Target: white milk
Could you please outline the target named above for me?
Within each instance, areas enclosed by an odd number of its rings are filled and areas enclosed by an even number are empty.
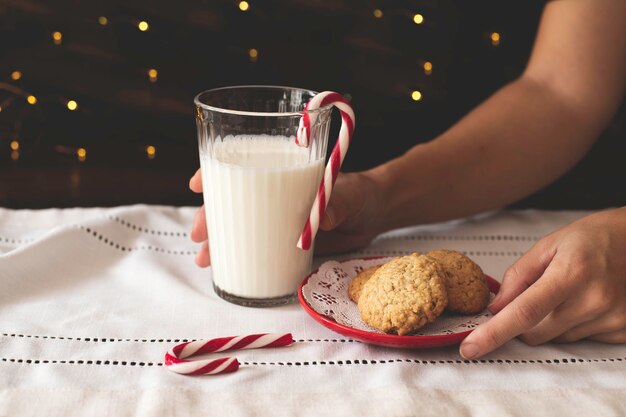
[[[294,294],[303,278],[310,272],[312,251],[302,251],[295,246],[311,209],[323,172],[323,159],[308,163],[309,149],[296,146],[292,138],[265,136],[227,136],[223,142],[212,143],[212,156],[201,154],[204,193],[211,259],[213,282],[218,288],[232,295],[247,298],[272,298]]]

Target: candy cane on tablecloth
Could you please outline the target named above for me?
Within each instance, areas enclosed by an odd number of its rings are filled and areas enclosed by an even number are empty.
[[[281,334],[257,334],[201,340],[183,343],[175,346],[165,354],[164,364],[168,370],[185,375],[212,375],[233,372],[239,368],[239,363],[236,357],[226,357],[222,358],[190,361],[184,359],[196,355],[235,350],[290,346],[293,341],[291,333]]]
[[[330,91],[326,91],[317,94],[308,102],[301,120],[295,142],[300,146],[308,147],[310,142],[310,131],[317,117],[317,112],[305,112],[309,110],[313,110],[330,105],[334,105],[339,109],[342,119],[342,123],[337,141],[333,149],[309,216],[298,241],[297,245],[300,249],[309,250],[318,230],[320,221],[323,217],[342,163],[350,143],[355,126],[355,117],[354,112],[348,101],[340,94]]]

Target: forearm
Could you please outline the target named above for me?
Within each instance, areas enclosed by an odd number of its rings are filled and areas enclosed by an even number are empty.
[[[588,120],[565,102],[559,95],[529,78],[522,77],[499,91],[438,138],[428,143],[416,146],[402,156],[367,172],[370,177],[380,184],[383,191],[388,221],[386,229],[412,224],[439,221],[468,215],[504,206],[526,196],[551,182],[572,167],[585,153],[599,134],[603,126]]]
[[[460,217],[507,205],[543,187],[571,168],[584,154],[606,126],[621,101],[626,82],[626,5],[623,0],[563,0],[548,2],[544,11],[533,52],[523,76],[499,91],[438,138],[426,144],[416,146],[403,156],[367,172],[368,176],[379,185],[386,208],[385,220],[381,227],[388,228]]]

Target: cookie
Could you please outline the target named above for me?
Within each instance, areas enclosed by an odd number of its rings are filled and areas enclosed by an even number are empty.
[[[359,273],[350,281],[348,289],[348,294],[350,299],[355,302],[358,302],[359,297],[364,284],[369,280],[372,275],[379,269],[380,265],[376,265],[378,266],[371,267],[364,270]]]
[[[469,258],[461,253],[456,251],[439,249],[431,251],[426,255],[434,259],[439,263],[445,274],[446,280],[445,279],[448,296],[448,310],[465,314],[475,314],[484,310],[489,302],[490,294],[486,279],[482,270],[478,265]]]
[[[364,322],[371,326],[387,333],[404,335],[414,332],[425,325],[435,320],[443,311],[447,304],[447,297],[444,274],[439,265],[434,259],[418,254],[411,255],[397,258],[383,265],[364,284],[358,302],[358,307]]]

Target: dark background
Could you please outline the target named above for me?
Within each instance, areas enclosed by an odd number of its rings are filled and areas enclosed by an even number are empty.
[[[523,0],[462,2],[449,0],[400,1],[310,0],[250,0],[248,11],[241,11],[239,1],[210,0],[111,0],[104,2],[69,0],[0,0],[0,206],[18,208],[32,207],[107,206],[138,203],[197,205],[202,199],[187,189],[188,180],[198,166],[193,97],[200,91],[221,86],[241,84],[278,84],[321,90],[335,90],[351,98],[357,117],[357,131],[342,170],[363,170],[398,155],[415,144],[432,139],[507,82],[521,74],[531,49],[543,3]],[[519,207],[589,209],[626,204],[626,112],[623,106],[613,122],[583,162],[555,184],[515,205]],[[420,25],[412,20],[417,12],[425,18]],[[419,102],[410,97],[416,89],[423,95]],[[148,31],[138,30],[139,21],[148,22]],[[67,108],[69,99],[79,104],[73,112]],[[25,99],[31,94],[38,100],[33,106]],[[150,68],[158,70],[156,79],[149,79]],[[425,71],[424,62],[432,62],[432,72]],[[59,31],[62,38],[55,43],[53,33]],[[500,34],[499,42],[492,41],[493,32]],[[375,9],[382,11],[382,17],[375,17]]]

